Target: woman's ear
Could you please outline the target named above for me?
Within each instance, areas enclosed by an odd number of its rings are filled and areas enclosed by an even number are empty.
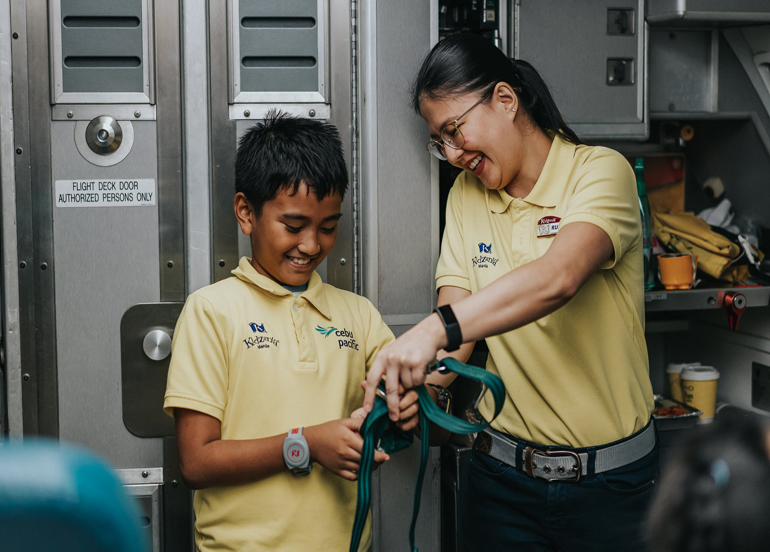
[[[497,102],[500,107],[513,119],[519,106],[519,99],[514,89],[508,84],[501,81],[495,87],[493,94],[493,102]]]
[[[252,232],[252,220],[253,208],[252,206],[246,197],[242,192],[238,192],[235,196],[234,201],[234,210],[237,221],[244,235],[250,235]]]

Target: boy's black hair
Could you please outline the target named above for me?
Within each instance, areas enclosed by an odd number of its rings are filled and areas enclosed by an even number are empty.
[[[339,194],[343,199],[348,185],[348,175],[343,153],[341,140],[338,130],[331,124],[316,120],[293,117],[278,111],[272,110],[267,113],[265,120],[255,125],[240,139],[236,155],[235,172],[235,191],[244,193],[258,217],[265,203],[272,200],[283,190],[289,190],[293,196],[303,181],[320,201],[330,195]]]

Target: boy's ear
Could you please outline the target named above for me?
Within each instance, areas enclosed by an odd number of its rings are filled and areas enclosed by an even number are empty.
[[[251,216],[253,212],[253,209],[250,203],[246,197],[242,192],[238,192],[235,196],[234,201],[234,208],[235,216],[243,234],[249,236],[252,232],[252,220]]]

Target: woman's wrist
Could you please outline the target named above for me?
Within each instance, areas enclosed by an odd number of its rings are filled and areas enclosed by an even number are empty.
[[[448,340],[445,328],[443,322],[438,314],[434,312],[421,323],[425,327],[421,329],[426,333],[431,344],[435,347],[436,351],[443,349],[447,346]]]

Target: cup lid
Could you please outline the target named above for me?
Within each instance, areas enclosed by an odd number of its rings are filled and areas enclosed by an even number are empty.
[[[710,366],[687,366],[682,369],[681,377],[683,380],[698,381],[705,381],[719,379],[720,375],[719,371]]]
[[[666,371],[667,373],[672,374],[681,373],[684,368],[688,366],[701,366],[700,362],[689,362],[685,363],[668,363]]]

